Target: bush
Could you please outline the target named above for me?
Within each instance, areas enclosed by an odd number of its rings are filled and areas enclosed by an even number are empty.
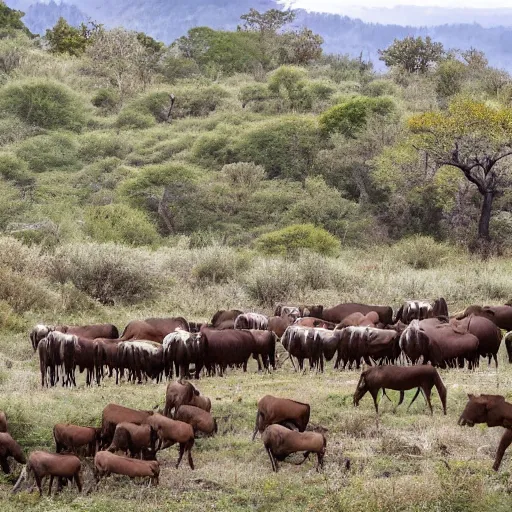
[[[297,224],[260,236],[255,243],[257,249],[266,254],[278,254],[283,255],[292,254],[302,249],[307,249],[325,256],[334,256],[338,254],[340,249],[340,244],[339,240],[325,230],[317,227],[311,224]]]
[[[272,97],[272,94],[267,86],[264,84],[255,83],[257,84],[252,84],[242,87],[240,90],[238,98],[242,104],[242,108],[246,108],[244,107],[251,102],[259,102],[267,100]]]
[[[192,59],[170,55],[163,59],[162,68],[162,73],[171,84],[180,79],[194,77],[200,74],[200,70],[198,64]]]
[[[57,170],[74,171],[81,167],[81,163],[79,159],[78,152],[79,147],[75,137],[69,134],[63,133],[56,133],[54,134],[37,136],[29,139],[20,144],[17,150],[17,155],[28,163],[30,170],[39,173]]]
[[[309,82],[308,88],[313,97],[316,99],[324,101],[329,100],[336,90],[336,88],[334,84],[328,81],[317,80]]]
[[[87,208],[85,212],[85,220],[84,231],[96,241],[101,242],[110,242],[123,243],[135,246],[148,245],[155,244],[159,239],[156,229],[144,213],[138,210],[135,210],[124,204],[112,204],[104,206],[96,206]]]
[[[35,247],[28,247],[18,240],[9,236],[4,236],[0,238],[0,267],[6,268],[14,272],[22,273],[27,276],[40,276],[44,271],[45,265],[41,254],[39,248]]]
[[[395,244],[391,249],[394,259],[405,263],[415,269],[426,269],[438,267],[447,262],[450,256],[454,254],[454,249],[447,244],[435,242],[434,238],[417,235],[403,240]]]
[[[382,79],[378,79],[368,83],[363,90],[365,95],[371,97],[392,96],[396,95],[397,91],[397,86],[390,80]]]
[[[135,110],[126,108],[121,111],[117,118],[116,125],[118,128],[135,129],[144,129],[149,128],[155,125],[155,119],[151,114],[139,112]]]
[[[192,147],[192,154],[196,162],[206,167],[221,167],[225,164],[229,163],[232,153],[232,148],[231,150],[233,136],[230,130],[217,129],[211,132],[205,133],[196,139]]]
[[[108,88],[100,88],[95,94],[91,101],[94,106],[104,111],[105,113],[112,112],[116,109],[119,104],[120,100],[119,92],[117,90]]]
[[[201,284],[214,284],[223,283],[236,278],[238,274],[248,269],[250,261],[248,257],[235,251],[235,250],[227,247],[217,246],[211,246],[201,250],[200,261],[192,268],[192,276]]]
[[[0,90],[0,110],[5,113],[14,114],[27,124],[47,129],[67,129],[78,131],[85,125],[86,119],[84,106],[81,98],[68,87],[60,83],[47,80],[33,79],[19,82],[10,83]]]
[[[35,180],[29,171],[27,163],[19,158],[14,154],[10,153],[0,153],[0,173],[4,179],[8,180],[21,187],[33,185]]]
[[[97,160],[109,157],[116,157],[122,159],[126,157],[133,149],[126,137],[107,132],[102,132],[98,133],[92,133],[86,134],[80,137],[80,146],[78,154],[81,159],[87,163]]]
[[[9,116],[3,114],[0,120],[0,146],[4,146],[9,144],[18,142],[26,138],[35,132],[37,129],[28,125],[14,115]]]
[[[119,302],[134,303],[147,299],[154,298],[158,290],[158,284],[161,279],[160,270],[147,252],[139,251],[111,243],[107,244],[74,244],[60,247],[50,261],[49,270],[51,277],[61,283],[71,282],[77,289],[104,304],[114,304]]]
[[[191,116],[196,117],[205,116],[216,110],[224,98],[228,97],[229,93],[221,87],[215,86],[189,88],[180,90],[178,89],[175,94],[176,98],[173,113],[173,118],[179,118]]]

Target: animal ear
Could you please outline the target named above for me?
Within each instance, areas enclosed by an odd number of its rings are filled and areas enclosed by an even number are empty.
[[[473,399],[475,396],[474,394],[468,393],[468,395],[467,395],[469,399]]]

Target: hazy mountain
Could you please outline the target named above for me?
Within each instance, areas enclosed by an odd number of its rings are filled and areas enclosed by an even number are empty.
[[[335,14],[315,13],[299,10],[294,27],[307,26],[324,37],[324,50],[331,53],[348,53],[355,56],[361,53],[378,64],[378,50],[386,47],[396,38],[402,38],[408,35],[428,35],[444,44],[446,48],[466,49],[472,46],[485,51],[492,65],[512,71],[512,29],[504,26],[488,28],[475,24],[461,24],[460,21],[470,20],[478,14],[487,25],[501,20],[502,24],[512,24],[512,9],[493,10],[428,8],[403,6],[392,9],[361,9],[382,22],[387,22],[395,16],[400,19],[418,21],[407,26],[396,24],[369,23],[361,20]],[[53,26],[60,15],[75,25],[88,17],[109,27],[119,26],[146,32],[157,39],[169,44],[195,26],[208,26],[219,29],[235,30],[240,23],[240,16],[252,7],[261,11],[280,6],[278,2],[269,0],[68,0],[72,3],[37,3],[27,7],[27,0],[6,0],[9,6],[24,10],[26,14],[24,20],[31,31],[41,33]],[[424,26],[431,20],[445,23],[433,27],[417,26],[419,19]],[[460,23],[448,25],[446,21],[455,19]]]

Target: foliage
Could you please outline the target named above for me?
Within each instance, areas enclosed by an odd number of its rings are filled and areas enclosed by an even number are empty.
[[[439,267],[446,263],[453,254],[453,248],[446,244],[436,242],[432,237],[414,236],[410,238],[406,238],[394,245],[391,249],[395,259],[404,263],[415,269],[426,269]]]
[[[266,254],[279,254],[281,255],[292,254],[302,249],[308,249],[323,255],[330,256],[336,255],[339,252],[340,246],[339,240],[323,229],[316,227],[312,224],[299,224],[287,227],[280,230],[263,235],[256,240],[255,245],[257,249]]]
[[[389,67],[397,66],[410,73],[418,72],[421,73],[426,73],[433,65],[441,60],[445,52],[442,43],[433,42],[429,35],[424,39],[420,36],[416,38],[410,36],[401,40],[395,39],[392,45],[384,50],[379,50],[380,59]]]
[[[438,68],[436,70],[436,79],[437,77],[436,91],[439,96],[443,98],[448,98],[456,95],[460,93],[465,80],[467,76],[467,67],[460,61],[453,59],[447,59],[439,64]]]
[[[122,110],[119,114],[117,119],[116,124],[119,128],[134,129],[145,129],[155,125],[155,121],[154,117],[150,114],[127,108]]]
[[[203,285],[224,283],[237,278],[243,272],[248,268],[250,261],[244,254],[239,253],[233,249],[216,245],[202,249],[198,263],[192,268],[192,275],[197,279],[198,283]]]
[[[25,14],[24,12],[10,8],[2,1],[0,4],[0,31],[4,34],[2,35],[9,34],[16,30],[22,30],[26,35],[31,36],[32,35],[21,19]]]
[[[55,81],[39,79],[30,79],[10,83],[0,90],[0,107],[2,111],[15,115],[28,124],[47,129],[67,129],[78,131],[82,129],[86,119],[84,107],[80,97],[68,87]]]
[[[249,85],[243,86],[240,90],[238,97],[242,104],[242,109],[252,102],[261,102],[270,99],[273,95],[266,84],[255,83]]]
[[[322,54],[322,45],[324,41],[322,37],[305,27],[297,31],[289,31],[282,35],[279,40],[279,61],[284,64],[306,65],[311,62],[319,59]]]
[[[56,53],[66,53],[75,57],[83,54],[90,43],[93,37],[97,34],[101,27],[91,22],[87,24],[82,23],[78,28],[70,25],[64,18],[60,17],[55,25],[52,29],[47,29],[45,37],[49,45],[50,51]]]
[[[281,11],[277,9],[270,9],[262,13],[253,8],[251,8],[249,12],[239,17],[245,22],[243,27],[247,30],[253,30],[262,33],[275,33],[286,24],[293,22],[297,14],[293,10]]]
[[[104,132],[97,132],[85,134],[79,139],[80,147],[78,153],[79,158],[84,162],[87,163],[97,160],[111,157],[115,157],[119,159],[123,159],[132,151],[133,147],[129,139],[119,134],[115,134],[109,131]]]
[[[306,71],[302,68],[294,66],[281,66],[273,72],[268,81],[268,87],[269,91],[282,97],[288,102],[291,109],[306,110],[310,109],[312,105],[312,96],[308,88],[306,78]]]
[[[14,153],[0,153],[0,173],[5,180],[10,181],[17,185],[17,186],[24,187],[30,186],[34,184],[34,178],[29,171],[27,163],[19,158]]]
[[[118,91],[114,89],[108,88],[102,88],[97,91],[92,99],[92,104],[96,107],[101,109],[106,113],[114,111],[118,105],[120,100]]]
[[[20,67],[22,63],[27,57],[29,51],[33,44],[28,36],[19,31],[8,37],[0,38],[0,72],[8,75]]]

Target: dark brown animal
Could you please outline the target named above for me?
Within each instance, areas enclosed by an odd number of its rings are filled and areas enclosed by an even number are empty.
[[[125,422],[117,424],[114,434],[112,442],[106,451],[112,452],[123,451],[127,456],[129,452],[131,458],[138,458],[146,460],[155,460],[157,433],[149,424],[137,425],[133,423]],[[153,416],[150,416],[145,420],[147,421]]]
[[[471,315],[482,316],[492,321],[501,329],[508,331],[512,331],[512,306],[508,305],[500,306],[482,306],[474,305],[468,307],[464,312],[456,317],[459,320]]]
[[[77,455],[81,448],[85,448],[85,456],[93,457],[98,449],[101,438],[101,429],[93,427],[85,427],[68,424],[55,424],[53,432],[56,448],[56,453],[66,452],[70,452]]]
[[[279,424],[291,429],[295,429],[301,432],[305,431],[309,421],[310,415],[310,405],[308,404],[288,399],[275,397],[270,395],[266,395],[258,401],[255,428],[252,439],[254,440],[258,430],[261,434],[269,425],[275,424]]]
[[[58,481],[58,492],[62,489],[62,480],[66,479],[70,481],[74,480],[80,493],[82,489],[82,485],[80,477],[81,467],[80,459],[74,455],[70,454],[54,454],[43,451],[35,451],[30,454],[26,467],[26,476],[28,477],[33,473],[40,495],[42,495],[42,480],[46,477],[50,476],[48,497],[50,496],[54,478],[57,477]],[[22,478],[21,476],[13,490],[17,489],[21,483]]]
[[[165,406],[163,414],[170,418],[172,410],[178,410],[181,405],[193,405],[202,409],[208,412],[211,410],[211,403],[210,399],[200,394],[199,390],[193,386],[189,381],[177,381],[176,382],[172,382],[167,385]]]
[[[387,325],[393,323],[393,311],[391,307],[385,306],[378,306],[355,303],[345,303],[329,308],[325,308],[322,306],[310,306],[308,313],[303,316],[313,316],[337,324],[341,322],[345,318],[351,314],[357,312],[361,313],[365,315],[373,311],[377,312],[379,316],[379,320],[382,324]]]
[[[418,388],[416,393],[408,407],[408,410],[422,390],[432,415],[433,411],[430,399],[432,388],[435,386],[439,394],[442,404],[444,413],[446,416],[446,398],[447,392],[445,387],[439,374],[435,368],[429,365],[413,366],[387,366],[378,366],[370,368],[362,373],[354,395],[354,405],[358,406],[359,402],[368,391],[373,398],[376,411],[378,414],[378,409],[377,396],[380,389],[391,389],[400,391],[400,400],[398,406],[402,403],[404,395],[403,391],[415,388]]]
[[[323,463],[326,447],[326,439],[323,433],[311,432],[299,432],[290,430],[280,425],[275,424],[267,427],[262,435],[262,440],[271,462],[274,473],[278,471],[278,461],[282,461],[291,454],[300,451],[304,451],[304,457],[303,462],[307,459],[310,453],[317,453],[317,462],[316,469],[323,468]]]
[[[190,326],[184,317],[173,317],[171,318],[152,318],[141,320],[132,321],[126,326],[120,339],[124,341],[137,340],[145,340],[162,343],[165,337],[168,334],[179,328],[188,331]]]
[[[178,468],[185,452],[187,452],[189,465],[193,471],[194,465],[192,458],[191,450],[194,445],[194,428],[188,423],[171,419],[159,414],[155,414],[147,419],[148,424],[154,429],[158,437],[158,450],[165,449],[179,442],[179,456],[175,467]]]
[[[0,467],[4,473],[9,474],[10,470],[8,459],[10,457],[14,458],[18,462],[24,464],[26,461],[25,457],[18,443],[13,439],[9,433],[5,432],[0,433]]]
[[[457,423],[462,426],[473,426],[478,423],[485,423],[490,427],[502,426],[506,429],[501,439],[496,455],[493,470],[498,471],[505,451],[512,442],[512,404],[506,402],[504,397],[500,395],[489,395],[483,394],[479,396],[468,394],[469,400]]]
[[[262,330],[253,329],[249,330],[255,341],[255,350],[253,353],[253,358],[257,360],[258,364],[258,371],[262,371],[262,369],[269,370],[269,363],[275,371],[276,367],[276,347],[277,337],[275,333],[269,330]],[[259,362],[261,357],[261,363]]]
[[[283,316],[273,316],[269,318],[267,330],[274,332],[280,339],[288,326],[292,324],[295,320],[293,316],[281,317]]]
[[[220,330],[223,329],[234,328],[234,324],[236,317],[244,312],[239,310],[233,309],[235,310],[220,310],[216,312],[213,316],[209,325],[209,327]],[[233,327],[229,327],[230,324]]]
[[[509,363],[512,363],[512,332],[508,332],[504,337],[504,340],[507,352],[508,355]]]
[[[445,298],[439,298],[432,302],[420,300],[414,300],[406,301],[398,310],[393,323],[396,323],[400,321],[406,324],[410,323],[413,319],[422,320],[437,317],[448,317],[448,307]]]
[[[111,339],[99,338],[95,340],[94,356],[96,377],[97,385],[100,385],[101,380],[105,377],[105,366],[108,370],[108,375],[111,379],[115,370],[116,374],[116,384],[119,384],[120,370],[118,351],[118,346],[122,341],[118,339]]]
[[[103,447],[110,445],[112,441],[117,424],[125,422],[132,423],[138,425],[145,423],[147,418],[153,414],[153,411],[143,411],[129,408],[110,403],[104,408],[102,414],[101,438]]]
[[[78,367],[80,373],[86,372],[86,385],[89,386],[93,383],[95,376],[96,363],[95,358],[95,350],[96,342],[91,339],[88,339],[77,335],[77,341],[78,345],[74,352],[74,362],[75,368]],[[76,385],[75,376],[74,371],[72,375],[73,384]]]
[[[315,334],[315,328],[309,328],[293,324],[287,328],[281,339],[281,343],[290,356],[293,366],[293,357],[297,358],[299,369],[303,370],[305,358],[309,360],[310,369],[317,368],[321,369],[322,357],[322,345],[321,341]]]
[[[210,413],[192,405],[182,405],[175,414],[175,419],[190,424],[193,428],[195,433],[201,432],[207,435],[212,435],[218,431],[217,423],[215,418]]]
[[[8,432],[8,427],[6,415],[3,411],[0,411],[0,433],[4,432]]]
[[[108,476],[113,473],[127,476],[132,479],[139,477],[148,477],[153,485],[158,485],[160,471],[160,467],[158,461],[149,461],[134,459],[114,454],[107,451],[99,451],[94,458],[95,474],[96,480],[98,483],[103,476]]]

